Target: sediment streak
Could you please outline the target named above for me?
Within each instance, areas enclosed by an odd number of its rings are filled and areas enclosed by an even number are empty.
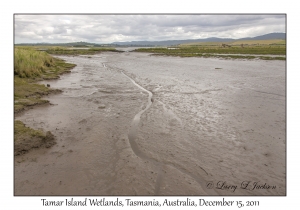
[[[135,154],[136,155],[141,158],[141,159],[146,160],[154,164],[158,169],[154,192],[155,195],[158,195],[160,190],[160,186],[163,178],[163,170],[165,170],[166,166],[170,166],[187,175],[194,179],[202,188],[205,192],[206,191],[205,184],[206,184],[204,179],[193,174],[188,171],[181,166],[175,163],[168,163],[160,162],[154,159],[149,157],[140,150],[135,140],[138,128],[138,125],[140,121],[141,115],[150,108],[153,102],[152,98],[153,96],[152,92],[144,88],[138,84],[133,79],[123,72],[123,69],[119,71],[126,77],[136,86],[140,89],[148,93],[148,102],[146,107],[136,114],[132,122],[128,135],[129,142],[132,149]],[[212,189],[210,189],[209,194],[216,194],[216,192]],[[204,174],[208,175],[208,174],[201,166],[200,168],[206,173]],[[165,105],[161,102],[160,103],[164,105],[163,108],[166,109]],[[109,68],[104,64],[103,66],[106,68]],[[181,120],[179,118],[180,124],[182,124]]]

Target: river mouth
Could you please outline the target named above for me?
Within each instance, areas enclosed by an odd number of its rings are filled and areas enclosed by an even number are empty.
[[[197,58],[152,57],[147,54],[130,52],[120,53],[109,52],[91,56],[59,56],[68,62],[77,64],[70,74],[63,75],[60,80],[42,82],[64,91],[48,98],[52,105],[32,109],[16,117],[29,126],[51,131],[57,137],[57,144],[49,149],[34,150],[24,155],[15,157],[15,195],[285,195],[285,61],[237,61]],[[244,180],[265,183],[276,186],[276,189],[252,190],[225,188],[221,189],[220,184],[240,186]],[[214,183],[214,188],[207,187],[207,183]]]

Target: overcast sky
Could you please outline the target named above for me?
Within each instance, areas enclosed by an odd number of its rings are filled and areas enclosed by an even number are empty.
[[[153,41],[170,40],[195,39],[212,37],[227,38],[237,38],[252,37],[274,32],[285,32],[285,15],[15,15],[15,43],[32,43],[43,42],[56,43],[75,42],[82,41],[96,43],[109,43],[119,41]]]

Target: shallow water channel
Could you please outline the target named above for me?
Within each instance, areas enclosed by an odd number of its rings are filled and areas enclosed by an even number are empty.
[[[213,58],[186,58],[155,56],[145,53],[126,52],[122,53],[109,52],[90,56],[59,56],[67,61],[77,65],[70,74],[61,75],[61,79],[41,82],[64,91],[60,94],[48,96],[51,105],[36,107],[15,117],[31,127],[50,131],[56,136],[57,144],[47,149],[34,149],[26,154],[15,157],[15,195],[286,195],[286,118],[285,61],[239,60],[225,60]]]

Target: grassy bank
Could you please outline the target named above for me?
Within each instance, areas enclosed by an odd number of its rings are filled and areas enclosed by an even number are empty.
[[[113,48],[86,48],[88,49],[82,48],[76,48],[58,47],[50,47],[45,50],[47,53],[55,55],[92,55],[97,54],[103,52],[121,52]]]
[[[14,61],[14,109],[15,113],[23,110],[27,107],[39,104],[47,103],[48,101],[41,99],[42,96],[54,92],[58,92],[58,90],[51,89],[42,85],[34,83],[37,81],[51,79],[55,79],[59,78],[59,75],[63,73],[70,72],[70,69],[74,67],[74,64],[65,63],[63,60],[55,58],[51,56],[45,52],[41,52],[37,51],[32,48],[21,48],[17,47],[19,48],[15,48]]]
[[[20,78],[27,78],[33,80],[50,79],[54,79],[59,78],[59,74],[65,73],[75,66],[74,64],[65,63],[63,60],[55,58],[51,56],[46,52],[38,51],[32,48],[16,47],[14,55],[14,75]]]
[[[236,41],[218,42],[195,42],[182,44],[179,46],[219,46],[223,43],[231,46],[235,46],[239,45],[240,46],[242,44],[246,46],[265,45],[285,45],[286,43],[286,41],[281,39],[273,39],[269,40],[240,40]]]
[[[223,47],[212,45],[214,46],[206,46],[181,46],[174,49],[162,48],[144,48],[136,49],[135,52],[143,52],[154,53],[154,55],[176,56],[185,57],[214,57],[228,59],[252,59],[273,60],[285,60],[287,59],[281,55],[286,55],[286,46],[273,46],[269,45],[259,46],[251,46],[243,47],[239,46],[229,47]],[[267,56],[272,55],[274,56]]]
[[[34,148],[38,148],[42,146],[49,147],[50,147],[55,144],[55,139],[53,135],[49,131],[47,132],[46,133],[40,130],[35,130],[31,128],[25,126],[25,124],[20,121],[16,120],[14,123],[14,155],[18,155],[23,154],[27,152],[31,149]]]
[[[35,83],[38,81],[46,79],[58,79],[60,74],[68,72],[76,65],[72,64],[66,63],[63,60],[52,57],[48,53],[39,51],[29,47],[15,47],[14,56],[14,112],[17,113],[27,109],[28,108],[35,105],[48,103],[47,100],[42,99],[42,96],[61,91],[54,89]],[[27,127],[21,121],[15,121],[14,126],[15,155],[21,154],[27,151],[31,148],[38,147],[42,145],[52,145],[53,137],[50,132],[45,133],[41,131],[37,131]]]

